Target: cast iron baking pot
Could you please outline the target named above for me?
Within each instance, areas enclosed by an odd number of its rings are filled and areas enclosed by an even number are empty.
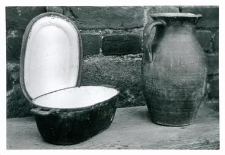
[[[116,104],[119,92],[119,91],[114,88],[107,87],[103,86],[84,86],[78,87],[70,88],[58,91],[41,96],[33,100],[33,103],[38,107],[31,110],[35,117],[37,126],[39,131],[41,135],[45,141],[53,144],[64,145],[74,144],[82,142],[90,138],[104,130],[109,127],[114,117],[116,110]]]

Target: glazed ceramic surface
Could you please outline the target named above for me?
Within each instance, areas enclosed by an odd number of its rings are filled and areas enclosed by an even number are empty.
[[[20,74],[20,79],[21,87],[26,98],[37,107],[31,110],[35,117],[38,129],[44,140],[50,143],[62,145],[75,144],[88,139],[109,127],[114,117],[116,110],[116,102],[119,91],[109,86],[86,86],[80,87],[80,83],[82,60],[82,44],[79,31],[73,21],[62,15],[57,13],[48,12],[40,15],[34,18],[28,25],[24,34],[21,51]]]
[[[192,124],[197,112],[200,104],[204,96],[206,85],[206,76],[207,74],[204,51],[202,49],[195,36],[195,26],[197,22],[201,17],[201,15],[196,15],[188,13],[160,13],[151,15],[155,22],[146,24],[144,31],[144,54],[142,64],[142,78],[144,93],[151,118],[154,123],[162,125],[175,126],[180,126]],[[154,26],[157,29],[153,41],[151,39],[151,32]]]

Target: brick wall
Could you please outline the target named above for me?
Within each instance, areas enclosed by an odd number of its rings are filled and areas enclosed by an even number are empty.
[[[84,59],[82,74],[82,85],[100,85],[104,84],[113,85],[119,88],[121,92],[119,99],[118,107],[124,107],[141,105],[145,105],[145,101],[141,89],[141,68],[142,46],[142,34],[144,26],[147,22],[152,21],[148,14],[159,12],[189,12],[203,15],[197,26],[197,37],[204,50],[207,57],[208,71],[209,69],[207,88],[208,91],[206,104],[218,111],[219,89],[219,73],[218,69],[219,51],[219,8],[215,6],[214,7],[206,6],[202,7],[190,6],[162,6],[112,7],[77,7],[6,7],[7,59],[7,117],[21,117],[30,115],[30,109],[32,106],[23,96],[19,83],[19,61],[22,36],[29,21],[38,14],[50,11],[61,13],[75,21],[81,33],[83,43]]]

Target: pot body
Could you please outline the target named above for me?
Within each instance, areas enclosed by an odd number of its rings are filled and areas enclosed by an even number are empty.
[[[106,129],[110,126],[112,121],[113,121],[116,110],[116,106],[117,96],[116,96],[111,99],[107,101],[94,105],[90,107],[79,109],[45,109],[41,108],[31,109],[35,116],[37,126],[40,133],[44,140],[49,143],[60,145],[67,145],[76,144],[85,141]]]
[[[207,73],[204,52],[197,40],[195,36],[195,25],[197,21],[191,18],[185,18],[163,17],[159,18],[155,17],[155,25],[150,24],[151,29],[156,25],[156,32],[154,40],[151,42],[147,36],[150,35],[148,28],[145,28],[144,37],[144,54],[142,62],[142,78],[144,93],[152,122],[162,125],[173,126],[182,126],[192,124],[193,120],[196,115],[201,102],[204,96],[206,85],[206,77]]]

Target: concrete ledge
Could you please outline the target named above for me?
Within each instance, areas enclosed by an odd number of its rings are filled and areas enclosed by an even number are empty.
[[[202,105],[199,110],[193,125],[182,127],[169,127],[156,125],[151,122],[147,111],[147,107],[143,106],[128,108],[118,108],[114,120],[109,128],[85,142],[76,145],[60,146],[54,145],[44,142],[38,131],[33,117],[7,119],[7,149],[12,149],[16,150],[25,149],[193,149],[211,149],[215,150],[219,149],[219,113],[208,108]]]

